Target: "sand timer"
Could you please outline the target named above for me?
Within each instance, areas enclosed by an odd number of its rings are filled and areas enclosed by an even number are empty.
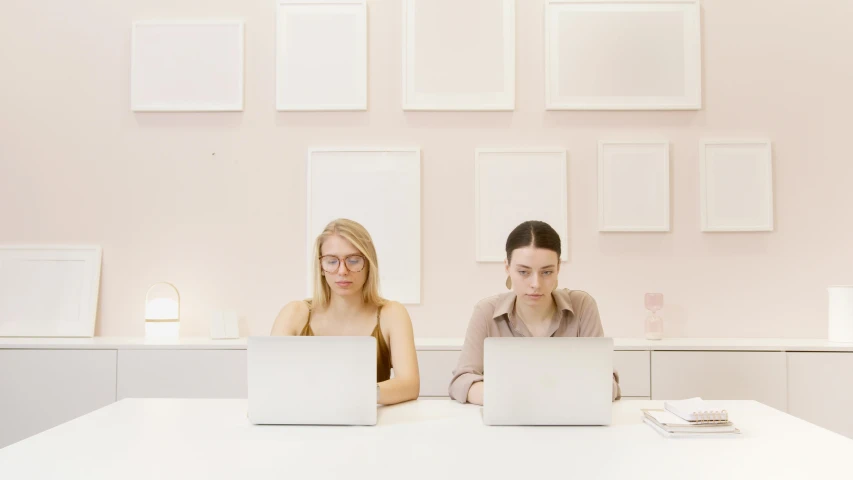
[[[651,312],[645,319],[645,335],[647,339],[654,340],[659,340],[663,338],[663,319],[657,315],[658,311],[663,308],[663,294],[659,293],[645,293],[645,308]]]

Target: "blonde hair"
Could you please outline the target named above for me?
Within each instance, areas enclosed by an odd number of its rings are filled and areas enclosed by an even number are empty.
[[[334,220],[328,224],[317,238],[314,245],[314,257],[313,261],[314,283],[312,302],[312,308],[326,308],[330,303],[331,290],[323,274],[320,263],[320,250],[324,241],[331,236],[337,235],[349,241],[366,259],[367,275],[365,282],[362,288],[362,298],[364,302],[380,308],[388,301],[379,294],[379,272],[376,251],[371,236],[362,225],[352,220],[342,218]]]

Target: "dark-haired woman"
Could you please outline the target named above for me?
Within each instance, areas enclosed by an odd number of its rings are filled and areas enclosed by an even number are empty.
[[[557,280],[560,267],[561,241],[556,231],[546,223],[538,221],[527,221],[515,228],[507,238],[505,267],[509,292],[492,296],[480,301],[476,306],[468,327],[462,351],[449,388],[450,397],[462,403],[483,404],[483,340],[488,337],[600,337],[604,334],[595,300],[587,293],[579,290],[557,289]],[[613,400],[621,397],[617,375],[614,371],[613,388]]]

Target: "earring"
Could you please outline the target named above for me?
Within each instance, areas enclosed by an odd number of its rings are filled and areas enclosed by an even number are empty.
[[[508,276],[505,283],[507,289],[511,290],[512,288],[512,282],[510,277]]]

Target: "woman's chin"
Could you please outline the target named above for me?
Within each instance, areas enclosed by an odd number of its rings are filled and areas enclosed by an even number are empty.
[[[337,286],[332,286],[331,291],[336,295],[345,297],[347,296],[358,295],[362,292],[360,288],[355,288],[351,286],[344,288]]]
[[[528,294],[517,294],[518,298],[520,298],[524,304],[531,306],[536,306],[541,305],[549,300],[549,295],[545,294],[538,294],[534,295]]]

